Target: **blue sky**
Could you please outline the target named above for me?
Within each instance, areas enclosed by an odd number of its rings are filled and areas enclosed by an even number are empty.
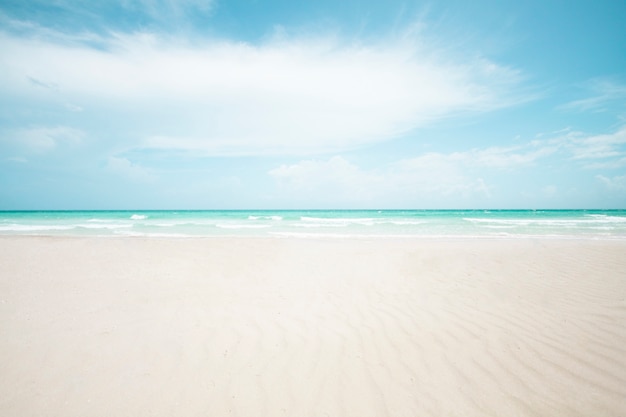
[[[0,5],[0,209],[200,209],[275,208],[626,208],[626,1],[393,1],[115,0],[4,0]]]

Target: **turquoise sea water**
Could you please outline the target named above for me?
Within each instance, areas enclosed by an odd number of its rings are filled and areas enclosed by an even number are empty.
[[[348,237],[463,237],[518,238],[528,237],[561,238],[626,239],[626,210],[272,210],[230,211],[24,211],[0,212],[0,235],[79,236],[134,236],[189,237],[252,236],[298,237],[302,238],[317,237],[343,238]]]

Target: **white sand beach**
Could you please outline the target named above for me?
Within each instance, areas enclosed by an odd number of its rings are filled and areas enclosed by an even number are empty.
[[[0,416],[357,416],[626,416],[626,242],[581,240],[362,239],[216,238],[201,239],[4,237],[0,239]]]

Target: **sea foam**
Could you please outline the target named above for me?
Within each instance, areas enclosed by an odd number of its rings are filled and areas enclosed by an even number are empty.
[[[283,217],[281,216],[271,215],[273,216],[260,216],[250,215],[249,217],[248,215],[248,220],[271,220],[278,221],[283,220]]]
[[[270,225],[254,224],[232,224],[218,223],[214,225],[219,228],[228,229],[257,229],[268,228],[272,227]]]
[[[14,231],[18,232],[41,231],[66,230],[70,230],[76,227],[72,225],[35,225],[13,224],[9,224],[7,225],[0,225],[0,231]]]

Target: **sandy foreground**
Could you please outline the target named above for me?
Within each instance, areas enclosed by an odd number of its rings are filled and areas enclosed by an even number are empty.
[[[626,241],[487,240],[445,240],[189,239],[2,237],[0,241],[0,416],[555,416],[626,416]]]

